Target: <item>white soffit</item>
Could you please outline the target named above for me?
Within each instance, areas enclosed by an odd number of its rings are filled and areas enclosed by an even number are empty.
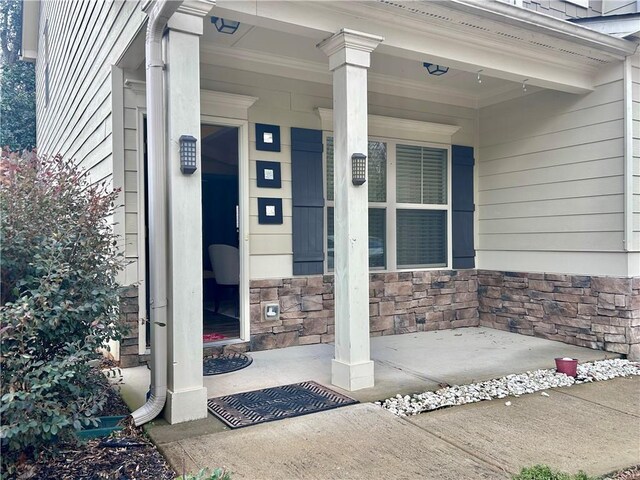
[[[413,140],[420,139],[424,141],[445,144],[450,144],[452,136],[462,127],[459,126],[404,119],[377,115],[368,115],[368,132],[369,136],[375,136],[399,139],[404,140]],[[333,131],[333,109],[318,108],[317,110],[321,120],[322,130],[327,131]]]

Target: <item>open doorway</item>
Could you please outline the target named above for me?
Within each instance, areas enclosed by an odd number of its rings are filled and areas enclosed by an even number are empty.
[[[240,302],[239,201],[239,128],[233,127],[210,125],[201,125],[202,206],[203,286],[204,311],[203,316],[203,344],[208,344],[240,338]]]

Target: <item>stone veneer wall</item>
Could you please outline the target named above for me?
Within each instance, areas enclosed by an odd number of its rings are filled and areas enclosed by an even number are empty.
[[[478,285],[480,325],[560,341],[571,344],[628,355],[632,359],[640,359],[640,278],[626,278],[490,271],[478,270]]]
[[[139,355],[139,339],[138,335],[140,322],[139,315],[138,290],[138,286],[127,286],[121,294],[120,309],[120,317],[128,329],[128,333],[120,342],[120,366],[123,368],[138,366],[146,360],[147,356],[143,355]]]
[[[479,326],[478,310],[477,275],[475,270],[430,271],[370,274],[370,336],[376,336],[473,326]],[[252,280],[250,286],[251,350],[259,350],[330,342],[334,341],[334,275],[313,276],[282,279]],[[279,320],[267,321],[263,315],[265,304],[280,303],[281,313]]]

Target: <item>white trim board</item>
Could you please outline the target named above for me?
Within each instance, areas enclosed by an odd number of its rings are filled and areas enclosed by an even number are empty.
[[[422,142],[430,142],[450,145],[452,136],[461,128],[460,126],[435,123],[374,115],[368,115],[368,137],[379,137],[403,140],[414,141],[418,139]],[[317,110],[321,120],[323,131],[333,131],[333,109],[318,108]]]

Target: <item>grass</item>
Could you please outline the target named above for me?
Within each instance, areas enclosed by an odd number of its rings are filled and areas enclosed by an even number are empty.
[[[548,465],[537,465],[532,467],[523,468],[520,473],[512,477],[512,480],[596,480],[596,477],[589,477],[588,475],[581,471],[576,474],[569,474],[555,470],[552,470]]]

